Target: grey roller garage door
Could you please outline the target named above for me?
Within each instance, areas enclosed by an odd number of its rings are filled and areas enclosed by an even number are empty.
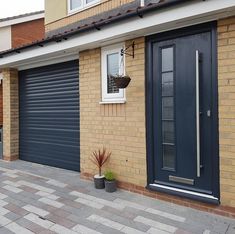
[[[79,88],[78,61],[71,61],[63,63],[37,68],[26,70],[20,72],[19,86],[20,94],[20,159],[52,166],[80,171],[80,150],[79,117]]]

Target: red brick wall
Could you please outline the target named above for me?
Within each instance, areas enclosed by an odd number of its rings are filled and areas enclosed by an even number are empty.
[[[40,19],[32,21],[31,21],[18,24],[12,26],[12,46],[13,48],[18,47],[24,44],[27,44],[33,41],[39,40],[43,38],[45,34],[44,19]]]

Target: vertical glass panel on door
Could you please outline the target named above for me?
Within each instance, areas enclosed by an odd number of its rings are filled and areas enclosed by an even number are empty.
[[[173,66],[174,62],[173,55],[173,47],[170,47],[162,49],[162,72],[173,71]]]
[[[162,89],[161,93],[162,99],[162,160],[163,164],[162,166],[164,170],[175,170],[175,157],[176,159],[175,150],[175,129],[174,98],[174,46],[170,47],[161,49],[161,56],[162,68],[161,75]]]
[[[169,120],[173,121],[174,119],[174,111],[173,104],[174,106],[174,101],[173,97],[162,97],[162,118],[163,122],[165,120]]]
[[[173,170],[175,167],[175,156],[174,158],[175,151],[175,146],[173,145],[163,145],[163,152],[164,156],[163,161],[164,169],[169,169]]]
[[[114,53],[112,54],[108,54],[107,57],[107,76],[108,74],[107,80],[108,78],[107,87],[108,93],[118,93],[119,91],[119,90],[116,86],[112,76],[118,75],[119,73],[119,53]]]
[[[173,72],[166,72],[168,73],[163,73],[162,76],[162,96],[166,97],[167,96],[173,96]]]
[[[175,141],[174,130],[174,122],[172,121],[163,121],[162,124],[162,132],[163,144],[171,144],[173,145]]]

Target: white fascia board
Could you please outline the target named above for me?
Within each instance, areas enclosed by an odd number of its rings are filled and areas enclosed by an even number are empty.
[[[147,14],[142,18],[134,17],[121,21],[121,23],[116,22],[101,28],[101,31],[94,30],[88,31],[68,38],[68,40],[57,43],[53,42],[48,43],[43,47],[33,47],[29,49],[22,50],[22,52],[18,54],[14,53],[14,54],[7,55],[0,59],[0,68],[8,66],[20,69],[20,66],[24,66],[29,63],[33,64],[48,59],[52,56],[60,57],[66,54],[77,54],[83,50],[99,47],[123,41],[128,39],[132,39],[140,36],[144,36],[165,31],[214,20],[227,17],[234,15],[235,7],[235,0],[209,0],[205,1],[191,1],[179,6],[170,7]]]
[[[45,57],[43,60],[42,58],[36,62],[35,61],[31,62],[29,61],[26,63],[22,63],[17,65],[18,70],[24,70],[33,68],[38,67],[46,66],[48,65],[60,63],[73,60],[78,60],[79,58],[79,53],[63,53],[65,54],[60,54],[52,55],[52,53],[49,57]]]
[[[26,22],[35,20],[39,19],[44,18],[45,14],[43,13],[37,13],[39,14],[35,14],[27,16],[17,18],[8,20],[1,22],[0,23],[0,27],[2,27],[18,24]]]

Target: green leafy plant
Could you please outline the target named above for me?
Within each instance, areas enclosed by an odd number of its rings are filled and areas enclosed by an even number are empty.
[[[111,171],[106,171],[104,174],[106,180],[111,181],[115,180],[115,176],[113,172]]]
[[[107,162],[111,155],[111,152],[107,152],[105,148],[104,147],[101,151],[100,148],[98,151],[94,151],[91,158],[90,159],[98,168],[99,172],[99,176],[101,176],[102,166]]]

